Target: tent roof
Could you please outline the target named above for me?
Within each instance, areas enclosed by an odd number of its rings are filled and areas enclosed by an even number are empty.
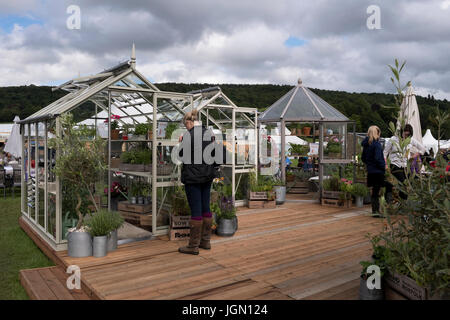
[[[313,122],[351,122],[348,118],[309,89],[303,85],[300,78],[297,85],[262,113],[260,117],[260,121],[265,122],[279,122],[280,120],[300,122],[302,121]]]

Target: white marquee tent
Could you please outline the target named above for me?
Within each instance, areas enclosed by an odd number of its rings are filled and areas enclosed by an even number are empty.
[[[422,143],[427,150],[429,150],[431,147],[433,150],[434,154],[437,154],[438,150],[438,140],[435,139],[432,134],[429,128],[426,132],[422,139]]]

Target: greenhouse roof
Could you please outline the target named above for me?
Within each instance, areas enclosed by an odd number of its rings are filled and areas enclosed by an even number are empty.
[[[351,122],[348,118],[309,89],[303,85],[300,78],[297,85],[263,112],[261,114],[258,121],[265,122],[278,122],[282,120],[287,122],[291,121],[300,122]]]

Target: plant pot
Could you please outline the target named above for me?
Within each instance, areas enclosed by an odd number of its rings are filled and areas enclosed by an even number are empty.
[[[144,197],[143,196],[139,196],[137,199],[137,203],[140,204],[144,204]]]
[[[149,196],[145,197],[144,198],[144,204],[146,205],[150,204],[151,200],[151,197]]]
[[[238,219],[236,215],[233,219],[233,220],[235,227],[235,231],[239,230],[238,229]]]
[[[355,199],[355,201],[356,207],[361,208],[363,207],[364,203],[364,197],[360,196],[356,196]]]
[[[361,300],[384,300],[384,290],[383,288],[379,289],[369,289],[367,286],[367,280],[363,278],[363,276],[360,277],[359,298]]]
[[[295,180],[295,176],[293,175],[286,175],[286,180],[287,182],[291,182]]]
[[[116,129],[112,129],[111,132],[111,140],[119,140],[119,136],[120,130]]]
[[[153,140],[153,131],[151,130],[152,131],[148,131],[148,135],[146,136],[148,136],[148,140]]]
[[[117,249],[118,235],[118,231],[117,229],[115,230],[110,232],[109,236],[108,234],[107,245],[107,250],[108,252],[113,251],[116,249]]]
[[[137,197],[130,197],[129,199],[131,200],[129,200],[131,204],[137,204]]]
[[[128,140],[128,136],[127,135],[123,135],[122,138],[122,140]]]
[[[223,218],[218,221],[217,231],[216,229],[216,231],[217,235],[226,237],[233,236],[236,230],[236,223],[234,219],[223,219]]]
[[[69,232],[67,237],[68,245],[68,255],[71,257],[85,257],[92,256],[93,252],[92,238],[89,232]]]
[[[282,204],[285,202],[286,196],[286,186],[274,186],[274,188],[276,195],[276,204]]]
[[[101,257],[106,256],[107,252],[107,250],[108,236],[97,236],[93,238],[93,256],[96,257]]]
[[[303,135],[308,136],[310,135],[311,131],[311,127],[303,127],[302,132],[303,130]]]

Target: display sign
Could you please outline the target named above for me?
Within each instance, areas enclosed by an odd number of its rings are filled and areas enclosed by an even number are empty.
[[[310,148],[309,155],[318,155],[319,153],[319,143],[310,143]]]

